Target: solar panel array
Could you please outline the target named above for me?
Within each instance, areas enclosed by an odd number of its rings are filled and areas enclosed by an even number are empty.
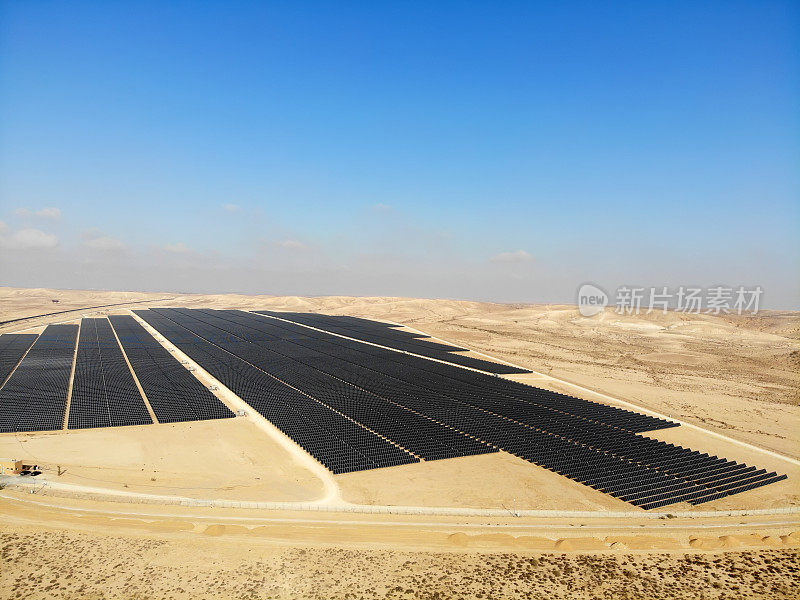
[[[312,397],[288,385],[251,362],[263,364],[252,345],[189,316],[172,315],[190,327],[192,331],[153,311],[136,311],[150,324],[196,362],[334,473],[341,473],[418,462],[419,459]],[[213,338],[213,344],[203,338]],[[173,311],[162,311],[169,314]]]
[[[218,335],[223,334],[234,336],[247,342],[236,350],[246,353],[247,360],[267,372],[383,436],[390,439],[417,456],[426,460],[433,460],[493,452],[494,448],[459,434],[431,419],[402,407],[335,374],[331,374],[312,365],[306,356],[325,356],[312,349],[302,349],[298,352],[285,352],[275,341],[259,335],[254,329],[234,323],[203,311],[193,311],[192,315],[195,319],[215,327]],[[179,308],[166,314],[186,327],[186,322],[181,320],[181,314],[188,314]]]
[[[513,374],[530,373],[529,370],[454,353],[467,349],[418,338],[430,337],[425,335],[396,329],[401,326],[347,316],[338,316],[310,313],[266,311],[255,311],[255,312],[326,330],[333,333],[412,353],[495,374]]]
[[[166,423],[234,417],[233,413],[166,350],[131,316],[123,315],[115,315],[109,317],[139,382],[159,422]]]
[[[78,325],[49,325],[37,339],[0,391],[0,432],[44,431],[62,429],[64,421],[69,383],[71,374],[78,329]]]
[[[109,322],[106,318],[83,318],[78,344],[74,377],[68,419],[68,428],[72,429],[151,424],[152,420]]]
[[[232,310],[155,309],[135,312],[333,472],[339,473],[503,450],[647,510],[678,502],[698,504],[782,480],[785,476],[663,442],[641,433],[679,425],[673,422],[529,386],[473,370],[408,354],[452,356],[452,348],[363,319],[292,313],[292,319]],[[77,325],[51,325],[40,335],[0,335],[0,405],[0,432],[62,429],[74,356],[75,372],[68,422],[70,429],[151,423],[150,415],[125,360],[126,354],[159,423],[232,417],[233,413],[197,380],[131,316],[113,316],[107,319],[83,319],[76,353]]]
[[[193,313],[191,318],[213,328],[210,332],[206,329],[206,335],[217,344],[226,344],[231,350],[275,377],[383,436],[388,437],[409,451],[427,460],[491,452],[492,448],[456,434],[447,428],[387,401],[379,396],[316,369],[309,369],[306,362],[280,352],[269,343],[265,344],[255,336],[248,335],[247,331],[231,323],[200,313]],[[168,313],[171,318],[195,331],[198,326],[197,322],[190,324],[187,317],[178,311]],[[229,346],[233,339],[243,342],[235,347]],[[239,333],[244,333],[248,338],[243,338]]]
[[[6,381],[11,373],[34,342],[38,336],[35,334],[4,334],[0,336],[0,387]]]
[[[160,314],[201,333],[210,342],[234,338],[298,364],[297,371],[316,378],[322,373],[408,411],[438,423],[467,438],[496,447],[648,510],[681,501],[699,504],[786,478],[780,475],[643,436],[640,432],[677,425],[671,422],[527,386],[510,381],[343,338],[295,324],[239,311],[158,310]],[[354,397],[349,409],[353,419],[378,418],[373,403],[362,401],[363,395]],[[393,440],[394,430],[386,430],[387,437]],[[251,347],[254,361],[260,355]],[[333,404],[343,402],[338,399],[326,399]],[[409,421],[406,428],[417,427]]]
[[[269,349],[290,354],[299,352],[297,348],[277,342],[290,342],[304,347],[298,356],[311,357],[310,351],[323,358],[320,364],[328,368],[335,366],[342,368],[342,358],[351,363],[334,375],[346,379],[346,369],[352,369],[354,365],[369,368],[358,381],[359,386],[375,385],[376,373],[381,376],[376,379],[383,384],[387,381],[386,376],[401,380],[403,388],[408,385],[421,386],[439,395],[457,394],[457,399],[498,413],[504,416],[524,421],[531,418],[538,420],[537,409],[546,408],[556,412],[594,420],[635,432],[640,432],[679,426],[674,422],[590,401],[453,366],[388,350],[274,319],[263,319],[242,311],[192,311],[195,316],[203,313],[237,323],[257,331],[269,341]]]

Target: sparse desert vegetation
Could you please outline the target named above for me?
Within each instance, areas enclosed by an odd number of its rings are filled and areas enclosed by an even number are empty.
[[[0,535],[0,558],[4,564],[0,579],[4,597],[40,599],[61,598],[219,598],[248,600],[304,598],[318,600],[372,599],[423,600],[468,599],[522,599],[553,600],[561,598],[631,600],[661,598],[698,600],[753,598],[764,599],[792,598],[800,585],[800,553],[795,549],[680,553],[544,554],[528,555],[512,553],[479,554],[414,552],[320,548],[249,547],[241,544],[200,544],[188,549],[178,541],[49,531],[32,533],[7,532]]]

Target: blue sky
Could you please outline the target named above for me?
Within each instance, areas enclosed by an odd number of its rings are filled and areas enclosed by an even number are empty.
[[[0,14],[0,264],[5,285],[295,294],[372,294],[542,302],[571,302],[579,284],[590,280],[611,289],[621,285],[762,285],[766,306],[800,309],[800,7],[792,2],[520,3],[4,2]]]

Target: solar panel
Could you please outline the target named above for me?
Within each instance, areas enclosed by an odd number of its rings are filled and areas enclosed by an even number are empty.
[[[219,330],[189,317],[183,320],[192,326],[193,332],[153,311],[136,311],[141,317],[263,416],[335,474],[417,462],[419,459],[319,401],[290,386],[243,359],[245,343],[234,336],[224,335]],[[205,338],[213,338],[213,344]]]
[[[409,384],[442,387],[456,394],[463,401],[471,400],[482,408],[492,408],[505,416],[519,418],[526,411],[535,411],[538,406],[637,432],[679,426],[676,423],[627,410],[581,399],[504,379],[408,355],[382,349],[273,319],[263,319],[242,311],[217,311],[217,314],[269,333],[272,337],[292,341],[334,357],[343,358],[376,371],[402,380]]]
[[[152,337],[133,317],[126,315],[115,315],[109,317],[131,365],[150,405],[159,423],[165,423],[224,418],[234,417],[233,413]]]
[[[63,428],[69,382],[71,374],[78,330],[78,325],[49,325],[37,339],[0,391],[0,432],[15,432],[57,430]]]
[[[403,407],[352,383],[348,380],[315,368],[296,352],[285,352],[273,342],[259,340],[257,335],[248,334],[248,330],[216,316],[199,311],[192,313],[194,317],[224,333],[245,341],[236,348],[240,356],[283,381],[324,403],[337,411],[388,438],[416,455],[428,460],[494,452],[493,448],[474,440],[468,439],[431,419]],[[312,349],[305,349],[305,355],[320,355]],[[173,315],[180,320],[180,314],[177,310]]]
[[[38,336],[35,334],[4,334],[0,336],[0,386],[2,386],[8,378],[11,373],[34,342]]]
[[[778,480],[780,476],[639,435],[639,431],[677,425],[671,422],[535,388],[343,338],[297,325],[239,311],[225,311],[176,309],[161,312],[181,323],[200,322],[206,329],[206,338],[234,338],[247,345],[252,361],[267,353],[282,377],[311,378],[311,388],[320,372],[372,395],[352,397],[338,389],[323,400],[332,406],[343,407],[354,420],[383,423],[388,438],[399,435],[384,423],[404,413],[386,414],[372,400],[374,396],[445,426],[469,439],[484,442],[646,509],[677,502],[703,502],[716,493],[732,493]]]
[[[394,329],[399,326],[352,317],[324,315],[315,313],[280,312],[274,311],[253,311],[259,313],[322,329],[326,331],[399,350],[412,353],[495,374],[514,374],[531,373],[529,370],[454,353],[467,349],[422,339],[425,335]]]
[[[108,320],[104,318],[82,319],[76,362],[68,419],[68,429],[74,429],[149,424],[152,420]]]

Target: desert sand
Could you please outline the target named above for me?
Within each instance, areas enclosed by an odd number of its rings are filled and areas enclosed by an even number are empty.
[[[6,566],[1,577],[8,597],[47,598],[309,598],[327,600],[346,598],[438,599],[461,598],[610,598],[619,599],[669,598],[678,599],[717,598],[791,598],[796,590],[799,551],[770,549],[759,551],[671,553],[631,553],[625,550],[610,555],[563,553],[476,552],[463,554],[335,548],[292,547],[254,542],[249,538],[239,543],[214,536],[188,544],[185,540],[169,541],[153,536],[102,536],[60,531],[29,531],[11,527],[2,536],[2,559]],[[42,560],[57,555],[58,561]]]
[[[515,379],[599,401],[628,402],[703,428],[681,427],[647,434],[790,475],[786,481],[695,508],[682,505],[668,508],[678,515],[613,517],[632,506],[503,453],[424,463],[334,477],[339,498],[330,501],[330,480],[298,457],[279,435],[268,435],[254,414],[222,421],[26,435],[0,434],[0,455],[34,460],[44,467],[40,488],[8,487],[0,492],[1,597],[154,597],[293,598],[297,597],[508,598],[792,597],[800,582],[797,569],[800,493],[800,405],[800,315],[789,312],[766,312],[754,317],[666,314],[621,316],[610,311],[587,320],[571,306],[517,305],[398,298],[288,297],[0,289],[0,320],[23,319],[0,326],[0,331],[39,331],[44,324],[153,306],[173,306],[314,311],[394,321],[537,372]],[[174,498],[220,501],[207,507],[165,502]],[[253,501],[290,504],[265,510],[231,503]],[[540,516],[513,516],[516,510],[568,511]],[[450,508],[475,510],[475,514],[448,515]],[[408,507],[427,507],[427,514],[408,514]],[[503,511],[501,516],[480,515],[482,508]],[[224,389],[216,393],[235,410]],[[73,312],[41,317],[56,310]],[[208,375],[194,373],[208,385]]]

